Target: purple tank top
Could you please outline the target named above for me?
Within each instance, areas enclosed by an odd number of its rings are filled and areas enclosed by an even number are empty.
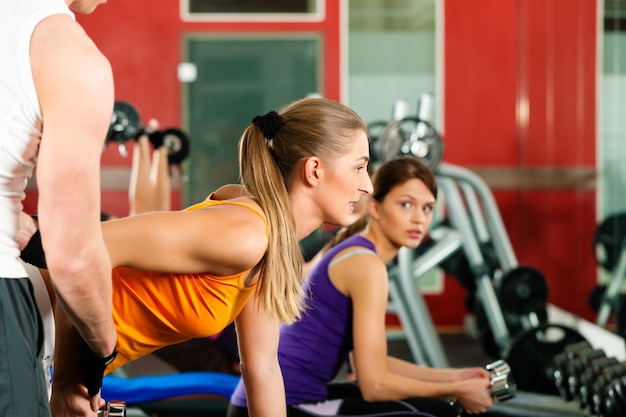
[[[362,246],[375,253],[375,248],[372,242],[359,235],[354,235],[329,250],[322,258],[306,280],[303,287],[306,295],[306,307],[299,322],[281,326],[278,356],[284,380],[287,405],[323,401],[327,398],[326,384],[334,378],[346,360],[353,347],[352,328],[352,304],[350,299],[338,291],[329,279],[328,272],[329,264],[340,251],[353,246]],[[247,406],[243,382],[240,381],[231,398],[231,403],[242,408]]]

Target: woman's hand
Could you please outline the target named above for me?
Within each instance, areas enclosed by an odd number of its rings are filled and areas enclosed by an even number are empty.
[[[490,380],[483,378],[474,378],[456,382],[460,394],[457,401],[468,414],[474,414],[483,413],[493,406],[494,400],[489,390],[490,386]]]
[[[70,385],[58,384],[53,384],[53,390],[50,404],[53,417],[94,417],[97,410],[105,406],[104,400],[98,395],[90,398],[87,393],[87,389],[80,383],[79,382]]]

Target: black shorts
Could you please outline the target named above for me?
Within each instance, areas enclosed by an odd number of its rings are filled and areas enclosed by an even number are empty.
[[[43,326],[33,293],[32,286],[28,278],[10,279],[0,277],[0,416],[15,416],[50,417],[50,410],[42,363],[43,347]]]

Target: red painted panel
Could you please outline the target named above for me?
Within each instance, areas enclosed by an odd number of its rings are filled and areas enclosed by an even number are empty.
[[[516,3],[512,1],[482,0],[479,7],[473,0],[446,1],[445,11],[444,58],[445,73],[444,78],[444,127],[447,162],[464,165],[514,165],[517,161],[515,114],[515,106],[517,83],[517,38]]]
[[[579,1],[559,0],[550,2],[534,1],[523,2],[521,31],[522,54],[520,58],[522,95],[528,95],[530,112],[527,136],[521,139],[524,145],[522,164],[534,166],[554,165],[559,166],[593,166],[595,162],[595,109],[596,55],[595,38],[596,34],[595,5],[593,1]]]
[[[38,212],[37,205],[37,199],[38,193],[35,191],[27,190],[25,194],[25,198],[22,202],[23,206],[23,212],[30,214],[35,214]]]
[[[102,211],[108,213],[112,214],[118,217],[123,217],[128,215],[129,211],[128,191],[124,190],[106,190],[102,192]],[[179,189],[172,191],[172,210],[177,210],[182,208],[180,202],[182,201]]]
[[[479,8],[474,1],[448,0],[445,6],[445,44],[444,106],[446,161],[466,166],[543,167],[591,167],[595,166],[596,92],[596,0],[552,0],[482,1]],[[595,223],[595,192],[584,190],[557,190],[539,191],[510,189],[496,192],[496,199],[519,262],[535,266],[545,274],[550,284],[550,301],[583,317],[591,318],[585,297],[596,282],[596,269],[590,246]],[[515,112],[528,103],[528,119]],[[436,311],[436,323],[443,313]]]
[[[129,211],[128,190],[106,190],[102,192],[102,199],[101,204],[102,208],[102,212],[108,213],[114,215],[118,217],[124,217],[128,215]]]
[[[547,280],[550,290],[549,301],[565,309],[588,319],[593,319],[591,311],[586,302],[589,292],[596,284],[596,266],[592,249],[592,238],[595,228],[595,191],[554,190],[550,191],[500,191],[494,194],[519,264],[533,266],[543,273]]]
[[[91,15],[77,15],[77,19],[96,44],[109,59],[113,69],[116,87],[116,99],[127,100],[135,104],[144,118],[156,117],[164,124],[180,125],[180,87],[177,78],[177,65],[181,59],[181,26],[178,10],[178,1],[161,2],[157,8],[149,1],[129,1],[116,0],[100,6]]]
[[[492,0],[482,2],[478,8],[473,1],[449,1],[445,10],[445,101],[445,126],[446,158],[448,162],[470,165],[536,166],[549,165],[563,166],[595,164],[595,152],[596,6],[594,1],[580,1],[562,0],[548,2],[535,0],[503,1]],[[516,118],[516,105],[527,98],[529,107],[529,122]]]

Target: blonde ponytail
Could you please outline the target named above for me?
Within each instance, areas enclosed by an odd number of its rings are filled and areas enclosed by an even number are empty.
[[[301,285],[303,257],[297,236],[287,188],[294,169],[305,159],[314,155],[330,162],[349,151],[351,145],[350,134],[357,130],[367,131],[367,126],[354,111],[335,101],[322,98],[307,98],[295,102],[285,107],[279,112],[271,112],[264,116],[256,117],[244,132],[240,140],[239,157],[240,175],[242,183],[257,200],[265,212],[269,225],[269,242],[266,254],[260,265],[261,277],[258,290],[264,309],[269,316],[290,324],[298,318],[303,308],[303,302]]]

